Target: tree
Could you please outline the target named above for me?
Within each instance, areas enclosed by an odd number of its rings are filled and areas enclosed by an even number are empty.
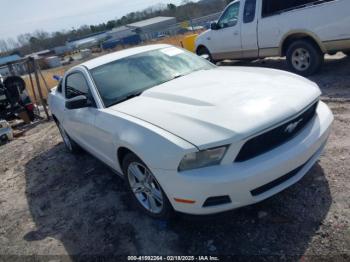
[[[0,42],[0,51],[3,52],[8,52],[9,50],[9,49],[8,45],[6,41],[1,39]]]
[[[29,33],[25,33],[27,34],[22,34],[17,37],[17,42],[22,46],[27,45],[29,42],[30,37],[31,37]]]
[[[194,18],[222,11],[224,7],[231,0],[213,0],[197,1],[183,0],[181,5],[177,6],[171,3],[153,5],[146,9],[140,11],[127,13],[119,19],[107,21],[108,22],[88,26],[84,25],[77,28],[73,28],[69,30],[50,33],[40,30],[34,32],[19,35],[16,40],[12,39],[0,39],[0,52],[7,52],[12,50],[10,49],[15,49],[19,51],[23,54],[27,54],[45,49],[50,49],[60,45],[64,45],[67,40],[71,40],[89,35],[90,34],[110,30],[115,27],[125,25],[157,16],[171,16],[176,17],[178,22],[187,21]]]
[[[8,38],[7,40],[7,44],[10,50],[12,50],[18,48],[19,46],[18,42],[17,42],[12,38]]]
[[[167,6],[168,10],[172,11],[176,10],[176,5],[175,5],[171,3],[167,4]]]
[[[108,21],[106,25],[106,29],[110,30],[114,28],[116,25],[116,21],[115,20],[111,20],[109,21]]]

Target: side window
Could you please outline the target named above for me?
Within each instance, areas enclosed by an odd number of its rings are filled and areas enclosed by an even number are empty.
[[[282,0],[284,1],[278,0],[263,0],[262,13],[262,17],[265,17],[277,14],[281,12],[291,10],[296,8],[300,8],[306,5],[311,4],[320,4],[326,2],[335,1],[333,0]]]
[[[219,27],[221,28],[225,28],[234,26],[237,24],[239,15],[239,10],[240,2],[235,2],[227,8],[223,14],[218,22]]]
[[[246,0],[245,6],[244,9],[243,22],[245,23],[249,23],[253,21],[255,17],[256,7],[256,0]]]
[[[81,73],[73,73],[69,75],[68,75],[66,79],[65,88],[65,95],[67,99],[69,99],[80,95],[84,95],[89,96],[89,88],[85,78]]]

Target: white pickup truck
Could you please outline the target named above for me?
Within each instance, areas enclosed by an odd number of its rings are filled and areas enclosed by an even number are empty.
[[[340,50],[350,55],[350,0],[345,0],[236,0],[228,5],[217,22],[211,23],[211,29],[201,34],[196,41],[196,51],[198,55],[206,56],[213,61],[218,61],[226,59],[253,59],[277,56],[286,56],[288,64],[292,71],[305,76],[315,73],[321,66],[326,53],[333,54]]]

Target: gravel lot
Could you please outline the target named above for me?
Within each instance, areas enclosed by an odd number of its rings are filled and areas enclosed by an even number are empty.
[[[320,85],[324,93],[324,99],[331,108],[335,115],[334,127],[325,152],[320,160],[300,182],[281,193],[261,203],[219,215],[206,217],[180,216],[169,222],[150,219],[135,209],[124,187],[124,182],[101,163],[86,153],[78,156],[74,156],[66,152],[54,122],[42,122],[31,128],[21,137],[5,145],[0,147],[0,256],[0,261],[32,259],[26,255],[47,255],[34,258],[38,260],[52,260],[51,255],[66,255],[57,257],[58,260],[76,261],[81,259],[78,255],[166,255],[243,255],[245,259],[320,261],[350,261],[350,182],[349,178],[350,168],[350,59],[339,54],[337,56],[329,57],[323,70],[311,79]],[[241,65],[267,66],[284,69],[283,60],[271,59],[252,63],[237,63]]]

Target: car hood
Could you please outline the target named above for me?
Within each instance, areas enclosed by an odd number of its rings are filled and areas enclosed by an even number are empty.
[[[214,69],[199,71],[193,73],[149,89],[137,97],[111,107],[110,109],[124,113],[151,123],[184,139],[201,149],[224,144],[243,139],[283,121],[299,113],[319,97],[321,93],[316,84],[302,77],[283,71],[260,68],[236,67],[219,67]]]

